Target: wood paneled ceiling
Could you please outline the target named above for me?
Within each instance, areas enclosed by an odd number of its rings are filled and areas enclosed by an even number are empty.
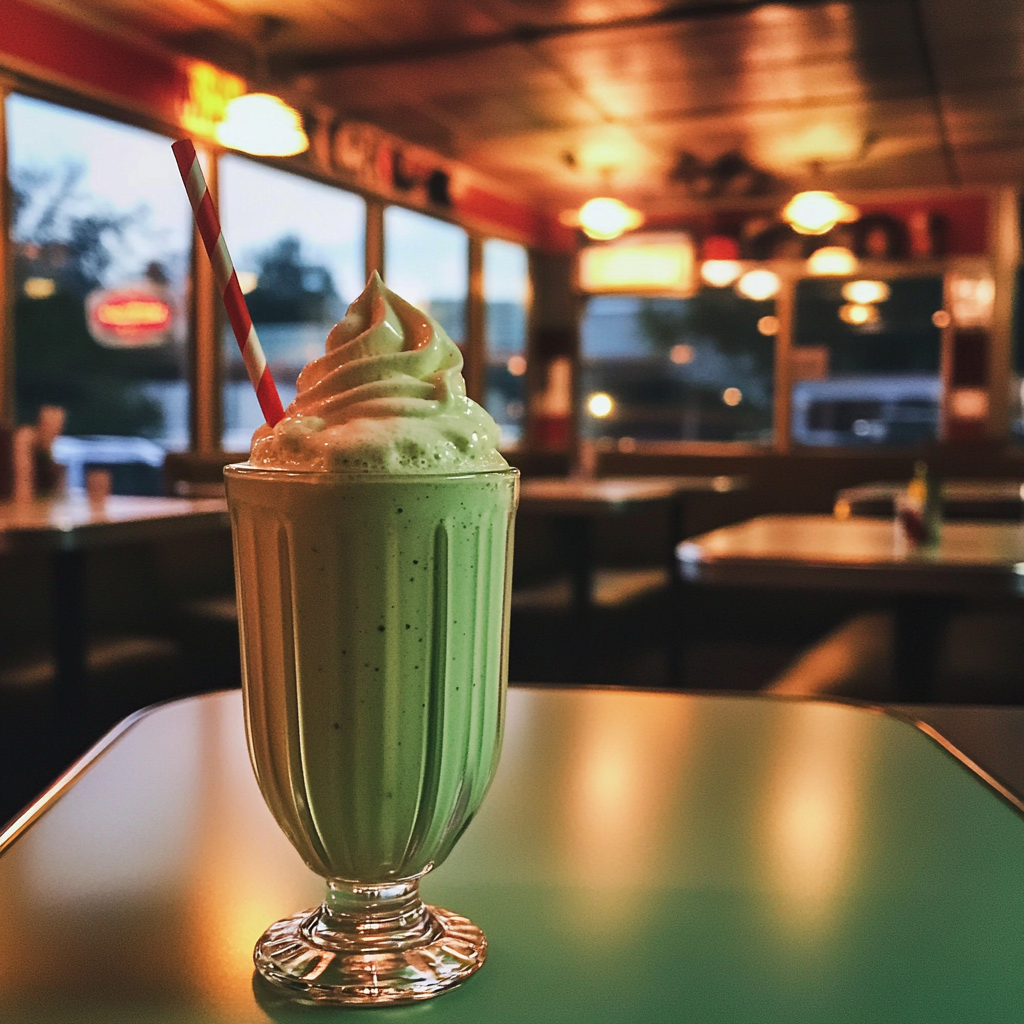
[[[118,32],[143,33],[176,53],[206,59],[297,102],[325,104],[346,118],[368,122],[479,169],[543,207],[558,210],[610,189],[655,216],[698,203],[735,201],[737,196],[783,193],[811,181],[846,192],[1018,182],[1024,175],[1024,2],[1020,0],[791,0],[781,3],[727,0],[288,0],[44,0],[48,6]]]

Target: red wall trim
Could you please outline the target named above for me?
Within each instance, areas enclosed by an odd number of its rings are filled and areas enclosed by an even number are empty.
[[[152,50],[137,47],[122,39],[17,0],[0,0],[0,60],[8,56],[15,65],[35,66],[45,75],[49,72],[92,94],[99,92],[136,110],[142,109],[160,120],[173,123],[178,120],[182,102],[187,94],[187,78],[182,66]]]

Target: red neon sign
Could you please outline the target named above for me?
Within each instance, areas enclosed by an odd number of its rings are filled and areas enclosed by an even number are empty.
[[[167,303],[157,299],[141,299],[124,297],[105,301],[98,305],[94,314],[98,323],[105,328],[118,331],[151,330],[161,330],[170,325],[172,314],[171,308]]]
[[[142,284],[132,287],[95,291],[87,299],[88,324],[90,332],[96,341],[108,347],[133,347],[158,345],[168,340],[174,320],[174,308],[155,286]]]

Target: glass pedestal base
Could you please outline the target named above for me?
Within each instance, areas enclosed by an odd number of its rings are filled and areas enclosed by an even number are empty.
[[[485,963],[487,941],[482,931],[466,918],[420,901],[417,880],[383,888],[330,882],[325,904],[274,923],[262,936],[254,949],[254,962],[260,975],[279,989],[286,989],[294,1000],[305,1003],[345,1005],[382,1005],[410,1002],[433,997],[461,983]]]

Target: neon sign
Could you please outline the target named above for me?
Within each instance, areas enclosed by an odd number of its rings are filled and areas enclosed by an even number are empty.
[[[125,288],[98,290],[89,295],[86,303],[89,332],[99,344],[114,348],[129,348],[160,345],[169,340],[175,317],[173,306],[159,287],[147,282]]]

